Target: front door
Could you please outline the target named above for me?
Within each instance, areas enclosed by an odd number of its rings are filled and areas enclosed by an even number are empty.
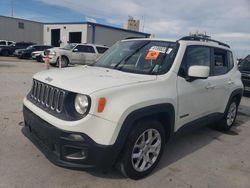
[[[194,80],[188,79],[187,73],[190,66],[195,65],[202,65],[210,67],[211,57],[211,50],[209,47],[201,46],[188,46],[185,53],[178,75],[177,80],[178,104],[177,128],[187,123],[209,114],[213,110],[214,106],[213,95],[214,87],[210,77],[206,79],[196,79]]]
[[[77,52],[74,52],[76,50],[73,50],[73,55],[74,61],[80,64],[93,64],[95,61],[97,57],[97,53],[95,51],[94,47],[90,45],[79,45],[75,48],[77,48]]]

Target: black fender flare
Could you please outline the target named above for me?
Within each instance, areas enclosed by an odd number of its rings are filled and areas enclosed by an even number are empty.
[[[243,95],[243,89],[239,88],[241,89],[237,89],[232,92],[228,100],[227,105],[224,111],[224,116],[226,112],[229,107],[230,103],[231,100],[238,95],[240,96],[238,103],[239,105],[241,100],[241,99]]]
[[[169,103],[164,103],[162,104],[158,104],[144,107],[136,110],[132,112],[127,116],[123,122],[118,135],[115,142],[113,146],[115,146],[112,148],[116,148],[114,153],[116,153],[116,156],[113,156],[115,160],[113,161],[117,161],[118,157],[122,151],[123,148],[129,135],[129,134],[133,128],[133,126],[137,120],[148,117],[153,116],[160,113],[168,114],[169,121],[167,122],[170,122],[170,129],[169,138],[173,135],[174,131],[175,121],[175,110],[173,105]]]

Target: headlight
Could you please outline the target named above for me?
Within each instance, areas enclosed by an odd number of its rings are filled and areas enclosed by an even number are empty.
[[[77,94],[75,98],[75,109],[78,113],[82,115],[86,113],[88,111],[89,107],[90,103],[89,105],[89,100],[87,96],[86,95],[78,94]]]
[[[56,56],[56,52],[54,51],[52,51],[48,54],[55,56]]]

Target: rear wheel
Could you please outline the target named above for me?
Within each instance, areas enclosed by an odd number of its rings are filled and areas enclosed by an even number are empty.
[[[216,128],[223,131],[226,131],[230,129],[233,125],[235,121],[237,115],[238,109],[238,105],[239,105],[236,99],[232,99],[226,110],[226,114],[225,112],[224,116],[220,122],[220,125]]]
[[[120,169],[123,175],[132,179],[140,179],[146,176],[151,173],[158,163],[160,159],[164,149],[165,141],[165,132],[160,122],[153,120],[141,121],[139,122],[129,136],[128,140],[125,146],[124,152],[120,162]]]

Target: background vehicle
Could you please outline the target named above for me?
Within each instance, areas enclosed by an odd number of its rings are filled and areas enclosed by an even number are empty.
[[[55,69],[38,73],[33,76],[33,85],[31,90],[24,100],[24,106],[23,110],[25,126],[22,132],[35,143],[52,162],[60,166],[83,169],[90,168],[107,168],[116,165],[125,176],[135,179],[140,179],[152,172],[159,162],[165,147],[165,143],[181,128],[186,126],[212,123],[216,129],[229,130],[234,124],[243,90],[241,76],[231,50],[227,44],[207,38],[192,36],[188,36],[175,41],[156,39],[136,39],[119,41],[100,57],[93,66],[79,66],[61,70]]]
[[[17,57],[22,59],[26,58],[27,59],[31,58],[31,53],[35,51],[44,51],[44,50],[52,48],[52,46],[44,45],[32,45],[26,48],[27,49],[22,49],[20,50],[16,53]]]
[[[87,44],[85,43],[83,44],[71,43],[62,48],[56,48],[50,49],[49,55],[50,63],[51,65],[56,66],[58,63],[59,59],[59,55],[61,55],[62,67],[67,67],[69,63],[70,64],[85,64],[90,65],[94,63],[97,58],[105,52],[108,48],[107,46],[91,44]]]
[[[31,53],[31,57],[34,61],[35,60],[39,62],[43,62],[43,57],[44,51],[35,51]]]
[[[0,46],[6,46],[16,43],[14,41],[0,40]]]
[[[241,61],[239,65],[239,69],[242,75],[242,80],[244,87],[245,94],[246,93],[250,93],[250,59],[249,61],[246,57],[245,59]]]
[[[14,51],[18,49],[22,49],[26,48],[31,45],[33,45],[36,43],[28,42],[19,42],[12,44],[8,46],[1,46],[0,49],[0,55],[6,56],[13,55],[13,53],[16,52]]]

